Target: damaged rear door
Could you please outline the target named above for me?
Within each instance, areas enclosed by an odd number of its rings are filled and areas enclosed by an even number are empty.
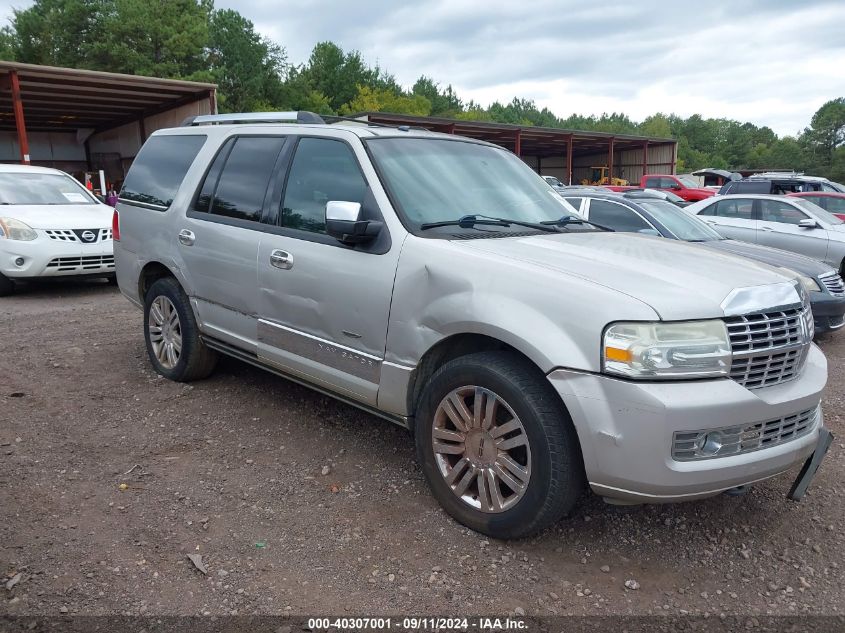
[[[325,233],[325,208],[328,201],[358,202],[363,206],[376,204],[353,147],[342,138],[302,136],[298,139],[286,165],[280,172],[273,204],[277,212],[278,231],[262,235],[258,256],[259,308],[258,331],[258,353],[261,358],[309,381],[330,388],[362,402],[375,406],[383,361],[393,285],[401,244],[381,241],[381,245],[345,246]],[[360,160],[367,160],[362,150]]]

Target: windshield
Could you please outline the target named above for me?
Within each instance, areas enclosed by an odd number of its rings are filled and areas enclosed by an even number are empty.
[[[829,186],[829,190],[841,193],[845,193],[845,186],[840,183],[831,181],[824,184],[826,190]]]
[[[700,219],[688,214],[672,203],[660,200],[640,200],[636,202],[647,211],[661,224],[679,240],[690,241],[707,241],[722,240],[722,236]]]
[[[562,186],[560,182],[557,178],[550,176],[543,176],[543,177],[550,185],[555,186]]]
[[[803,198],[797,197],[791,197],[790,201],[796,204],[804,210],[809,212],[819,220],[826,224],[835,225],[843,224],[843,220],[830,213],[815,203]]]
[[[407,221],[418,229],[420,225],[453,220],[473,214],[530,222],[554,221],[566,216],[577,216],[574,209],[541,178],[516,156],[500,148],[457,140],[417,138],[368,138],[367,145],[386,185]],[[512,229],[526,230],[513,224]]]
[[[93,205],[97,203],[78,182],[69,176],[60,174],[13,172],[0,173],[0,204],[5,205]]]
[[[700,186],[699,182],[693,178],[686,176],[678,176],[677,178],[685,187],[690,188],[699,188]]]

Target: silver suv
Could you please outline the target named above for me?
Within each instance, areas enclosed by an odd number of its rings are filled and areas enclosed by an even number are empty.
[[[456,136],[350,122],[328,125],[311,113],[200,116],[178,128],[157,131],[144,145],[126,178],[114,220],[116,271],[121,292],[143,310],[147,349],[155,370],[169,379],[190,382],[210,375],[221,352],[316,389],[412,430],[420,466],[436,498],[457,521],[493,537],[522,537],[550,525],[572,509],[586,485],[612,503],[664,502],[708,497],[806,464],[790,496],[800,498],[830,441],[819,404],[827,378],[826,359],[812,341],[812,317],[803,286],[788,273],[729,255],[649,236],[609,232],[590,225],[514,154],[492,145]]]

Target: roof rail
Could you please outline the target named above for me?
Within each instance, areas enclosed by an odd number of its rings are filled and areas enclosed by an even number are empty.
[[[182,123],[182,127],[204,125],[239,123],[279,123],[283,122],[305,124],[322,124],[326,123],[320,115],[307,111],[291,111],[289,112],[269,112],[235,113],[208,115],[200,115],[187,118]]]

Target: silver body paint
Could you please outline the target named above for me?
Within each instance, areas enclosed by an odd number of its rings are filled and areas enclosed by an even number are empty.
[[[140,308],[142,271],[150,264],[165,266],[178,280],[191,300],[203,337],[214,347],[400,423],[407,423],[414,414],[414,377],[428,351],[452,337],[476,333],[503,342],[527,356],[548,378],[576,426],[588,479],[595,492],[617,502],[668,501],[702,497],[780,473],[800,463],[815,447],[823,420],[821,413],[811,432],[796,440],[756,452],[698,462],[677,462],[670,457],[673,431],[762,422],[818,406],[827,378],[825,356],[810,342],[800,377],[782,384],[750,391],[731,379],[649,382],[623,380],[602,374],[601,351],[604,328],[616,321],[720,319],[739,310],[746,313],[803,303],[788,273],[739,257],[670,240],[626,233],[566,233],[490,239],[434,239],[409,233],[396,214],[361,140],[370,135],[397,135],[397,131],[354,126],[244,125],[164,130],[155,134],[201,134],[209,137],[167,211],[155,211],[119,202],[121,241],[115,244],[116,272],[121,291]],[[385,253],[375,254],[248,228],[211,223],[185,214],[219,146],[232,134],[320,136],[344,140],[353,150],[381,212],[391,244]],[[270,261],[279,250],[292,258],[292,266],[283,270]],[[195,244],[185,247],[176,237],[184,229],[194,232]],[[412,130],[405,136],[441,136]]]

